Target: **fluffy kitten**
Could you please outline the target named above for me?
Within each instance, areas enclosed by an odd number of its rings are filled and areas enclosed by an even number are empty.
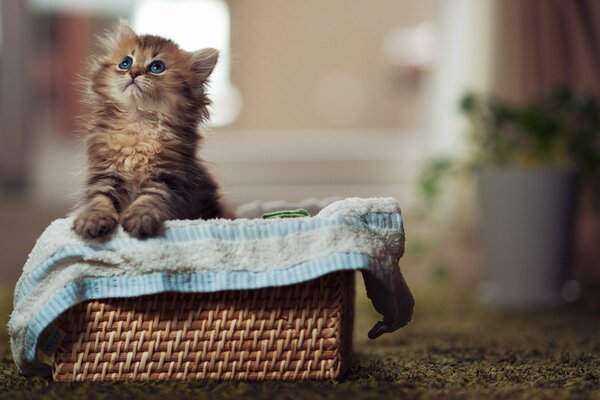
[[[218,50],[208,48],[191,53],[182,50],[172,41],[158,36],[144,35],[138,36],[124,23],[120,23],[115,32],[102,40],[105,51],[90,69],[87,99],[91,109],[85,118],[89,125],[86,132],[88,161],[87,184],[80,210],[73,224],[74,231],[84,239],[102,238],[112,233],[118,223],[134,237],[143,238],[159,234],[166,219],[222,218],[224,212],[219,199],[218,186],[196,154],[201,137],[197,130],[199,124],[208,118],[207,106],[211,103],[205,92],[205,85],[218,60]]]

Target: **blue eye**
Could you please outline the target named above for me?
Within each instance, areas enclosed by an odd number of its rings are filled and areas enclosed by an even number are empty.
[[[165,64],[161,61],[153,61],[148,67],[148,71],[154,74],[159,74],[165,71],[167,69],[166,68]]]
[[[128,56],[127,56],[119,63],[118,68],[122,70],[127,70],[132,66],[133,62],[132,58]]]

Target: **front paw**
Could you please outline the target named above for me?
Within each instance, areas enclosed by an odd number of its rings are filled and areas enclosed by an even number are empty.
[[[118,222],[115,214],[102,210],[83,210],[75,219],[72,227],[75,233],[82,238],[87,240],[103,238],[112,233],[116,227]]]
[[[124,230],[134,237],[139,238],[145,238],[158,235],[157,234],[162,230],[164,218],[157,212],[151,209],[138,209],[134,208],[126,211],[121,218],[121,224]]]

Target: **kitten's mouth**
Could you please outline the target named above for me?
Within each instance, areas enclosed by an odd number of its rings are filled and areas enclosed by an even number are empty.
[[[133,90],[141,91],[141,87],[133,80],[132,80],[125,86],[124,91],[125,91],[131,87],[132,87],[132,91]]]

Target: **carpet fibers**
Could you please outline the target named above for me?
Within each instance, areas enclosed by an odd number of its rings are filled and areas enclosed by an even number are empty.
[[[0,398],[21,399],[107,399],[130,398],[163,399],[234,398],[269,399],[309,399],[313,397],[330,399],[437,398],[533,398],[564,399],[579,398],[600,399],[600,319],[597,313],[585,312],[574,308],[533,312],[511,312],[492,310],[480,306],[470,299],[440,288],[417,291],[417,311],[412,324],[396,333],[374,341],[366,339],[368,328],[377,318],[361,292],[358,297],[355,333],[355,360],[351,370],[342,382],[255,383],[203,382],[131,383],[54,383],[49,379],[23,377],[18,372],[11,359],[5,325],[11,309],[12,290],[0,288]]]

